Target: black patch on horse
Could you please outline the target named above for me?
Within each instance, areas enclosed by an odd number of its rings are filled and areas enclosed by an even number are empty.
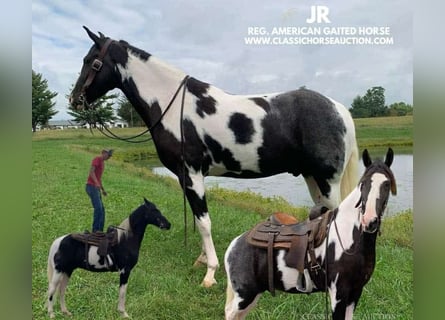
[[[324,196],[328,196],[330,192],[330,186],[326,180],[332,179],[339,169],[343,167],[345,159],[339,158],[339,154],[344,154],[345,146],[343,138],[346,132],[343,121],[335,106],[330,100],[318,93],[307,89],[301,89],[277,95],[271,101],[270,106],[271,110],[262,121],[263,131],[263,145],[258,149],[260,170],[265,173],[274,174],[274,163],[278,162],[284,164],[289,172],[295,175],[302,174],[306,177],[313,176]],[[286,144],[276,142],[284,139],[290,142]]]
[[[233,132],[235,136],[236,143],[241,144],[246,144],[252,142],[252,137],[255,132],[252,119],[249,118],[245,115],[241,113],[234,113],[230,118],[229,123],[229,127]]]
[[[222,162],[229,171],[233,171],[237,172],[241,171],[241,165],[239,161],[235,160],[232,152],[228,149],[222,147],[220,143],[208,135],[204,135],[204,141],[211,152],[215,162],[220,163]]]
[[[253,102],[262,108],[267,112],[271,111],[270,110],[270,106],[266,99],[259,97],[250,98]]]
[[[208,83],[202,82],[192,77],[187,80],[187,88],[190,93],[197,97],[196,106],[197,106],[196,111],[201,118],[205,118],[205,114],[210,115],[216,113],[216,101],[213,97],[208,95],[208,89],[210,86]]]

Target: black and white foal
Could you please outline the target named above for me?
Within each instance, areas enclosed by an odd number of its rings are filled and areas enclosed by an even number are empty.
[[[364,286],[369,281],[375,266],[375,255],[376,239],[384,211],[389,197],[389,193],[396,194],[396,186],[394,177],[390,167],[393,160],[393,149],[388,149],[385,161],[377,160],[372,162],[366,149],[363,153],[363,160],[366,170],[358,185],[340,204],[335,210],[324,213],[333,216],[327,227],[327,235],[322,244],[315,248],[315,257],[322,269],[317,272],[309,271],[311,284],[306,283],[305,288],[311,288],[309,292],[323,292],[327,290],[330,296],[333,319],[351,319],[360,297]],[[247,232],[233,239],[225,254],[225,267],[228,278],[225,312],[226,319],[243,319],[255,305],[262,292],[269,290],[268,277],[267,250],[250,245],[246,240]],[[274,287],[280,290],[291,293],[302,293],[298,288],[297,281],[301,278],[298,270],[290,267],[285,263],[286,249],[276,249],[273,253]],[[310,255],[306,252],[309,263]],[[328,278],[323,277],[326,271]]]
[[[120,276],[120,281],[118,310],[124,317],[128,317],[125,307],[125,301],[128,279],[131,271],[138,261],[139,251],[147,225],[151,224],[163,229],[170,229],[170,223],[161,213],[154,204],[144,198],[144,203],[139,207],[127,218],[123,221],[117,229],[118,235],[118,241],[116,245],[111,248],[106,260],[99,256],[97,246],[89,246],[73,238],[72,234],[65,235],[58,238],[53,242],[50,248],[48,260],[48,298],[47,305],[50,318],[54,318],[55,315],[53,309],[56,291],[58,288],[60,293],[60,303],[61,311],[68,315],[72,314],[67,310],[65,302],[65,291],[70,277],[75,269],[80,268],[95,272],[119,272]]]

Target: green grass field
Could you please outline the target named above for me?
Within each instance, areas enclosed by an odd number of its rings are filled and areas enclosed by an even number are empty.
[[[118,224],[142,203],[142,198],[146,197],[155,203],[172,224],[171,231],[162,231],[152,226],[148,226],[142,246],[139,261],[130,277],[127,298],[127,312],[135,319],[222,319],[224,315],[225,291],[226,279],[222,261],[225,250],[232,239],[275,211],[286,211],[302,218],[307,214],[307,208],[294,208],[280,198],[265,199],[248,192],[238,193],[217,188],[208,192],[209,209],[212,220],[214,241],[221,266],[216,275],[218,284],[208,290],[199,286],[205,272],[205,268],[194,268],[192,264],[200,252],[200,237],[198,232],[193,232],[192,214],[188,207],[187,246],[184,245],[184,225],[182,192],[174,180],[154,175],[148,169],[133,165],[134,160],[156,159],[154,147],[149,143],[134,145],[105,138],[96,131],[93,136],[88,130],[66,130],[61,131],[44,131],[33,134],[32,151],[32,316],[35,320],[47,318],[45,304],[47,285],[46,267],[48,250],[51,243],[58,236],[91,228],[92,209],[84,189],[85,182],[91,159],[104,147],[115,148],[115,155],[108,161],[103,181],[109,194],[104,200],[106,211],[106,225]],[[382,236],[378,238],[377,263],[373,277],[365,288],[354,319],[411,319],[413,315],[413,213],[409,211],[384,220]],[[67,305],[74,319],[120,319],[117,309],[118,285],[118,273],[92,273],[76,269],[71,279],[67,292]],[[278,293],[275,298],[266,292],[248,319],[324,319],[324,294],[294,295]],[[357,135],[360,147],[376,145],[376,141],[386,134],[380,133],[387,125],[380,126],[372,118],[368,125],[364,118],[357,125]],[[382,139],[377,146],[396,145],[410,146],[406,141],[412,140],[412,120],[404,118],[400,125],[388,124],[394,130],[395,140]],[[141,129],[126,129],[118,132],[127,135],[137,132]],[[56,303],[56,318],[63,318]]]

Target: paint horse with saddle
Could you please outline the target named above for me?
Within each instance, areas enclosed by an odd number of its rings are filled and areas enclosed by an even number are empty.
[[[193,212],[195,221],[202,238],[202,251],[194,264],[206,264],[208,269],[201,285],[209,287],[216,283],[214,275],[219,265],[211,233],[211,222],[206,200],[204,180],[206,176],[227,176],[241,178],[259,178],[287,172],[295,176],[302,175],[305,179],[314,202],[323,204],[332,210],[353,189],[357,181],[358,154],[352,117],[343,105],[317,92],[302,88],[280,93],[249,95],[233,95],[195,78],[123,40],[114,40],[101,34],[97,35],[84,26],[94,44],[84,58],[82,69],[70,97],[70,104],[79,110],[92,107],[92,103],[112,89],[118,88],[123,92],[145,123],[152,136],[159,158],[164,165],[176,175]]]
[[[384,161],[378,160],[372,161],[367,150],[363,151],[363,160],[365,171],[357,186],[340,204],[338,208],[331,210],[321,206],[315,206],[307,220],[300,223],[286,223],[281,216],[273,216],[266,222],[260,223],[250,231],[239,236],[232,241],[225,254],[225,267],[228,279],[225,312],[226,319],[243,319],[254,306],[262,293],[267,290],[273,294],[275,289],[291,293],[327,292],[330,297],[332,315],[333,319],[351,319],[365,285],[369,281],[375,266],[376,239],[390,193],[396,194],[396,182],[390,167],[393,160],[393,150],[389,148]]]
[[[61,311],[65,314],[70,315],[65,303],[65,293],[70,277],[75,269],[80,268],[95,272],[119,272],[120,277],[118,310],[123,317],[128,317],[125,307],[125,302],[128,279],[132,270],[137,263],[140,249],[147,225],[151,224],[166,230],[170,229],[170,223],[153,204],[144,198],[144,203],[139,207],[117,227],[109,227],[106,234],[102,232],[88,233],[77,233],[65,235],[58,238],[51,245],[48,258],[48,294],[47,307],[50,318],[55,318],[54,307],[56,290],[59,290]]]

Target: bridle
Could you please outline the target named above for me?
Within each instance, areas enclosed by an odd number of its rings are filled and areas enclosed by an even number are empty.
[[[91,68],[87,76],[87,78],[81,89],[81,91],[78,99],[82,104],[84,106],[88,107],[88,104],[86,100],[85,95],[86,89],[90,86],[94,79],[96,75],[101,69],[103,65],[103,60],[107,51],[109,46],[115,41],[109,38],[102,47],[99,53],[99,56],[92,61]]]
[[[153,139],[152,137],[142,140],[133,140],[140,137],[149,132],[157,126],[161,121],[175,100],[179,92],[183,87],[183,96],[181,102],[181,120],[184,106],[184,97],[186,85],[189,78],[187,74],[181,82],[164,111],[162,113],[158,120],[153,123],[150,127],[143,132],[131,137],[124,138],[118,136],[112,132],[104,125],[104,130],[98,130],[103,134],[109,138],[114,139],[120,140],[132,143],[141,143],[146,142]],[[89,108],[89,105],[86,100],[85,96],[87,88],[90,86],[98,72],[100,71],[103,65],[103,60],[106,54],[109,47],[115,40],[108,38],[102,47],[97,58],[94,59],[92,63],[85,82],[82,87],[80,93],[78,100],[81,102],[83,107]],[[181,131],[182,129],[182,121],[181,123]]]

